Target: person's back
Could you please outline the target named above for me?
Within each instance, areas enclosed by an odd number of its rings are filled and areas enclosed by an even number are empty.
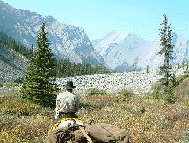
[[[76,87],[74,86],[72,81],[68,81],[66,87],[65,85],[66,91],[67,92],[59,93],[57,96],[56,101],[56,105],[55,112],[56,110],[55,120],[52,127],[50,128],[48,137],[47,138],[46,142],[49,143],[60,143],[75,139],[75,134],[74,136],[73,132],[79,129],[79,126],[84,126],[81,120],[82,119],[79,119],[75,113],[78,111],[79,107],[79,97],[73,94],[72,93],[72,89]],[[83,141],[85,140],[83,139],[82,139]]]
[[[78,111],[79,107],[79,97],[67,91],[66,92],[60,93],[57,95],[56,104],[55,112],[56,111],[55,119],[58,118],[58,115],[63,114],[70,113],[74,113],[74,114]]]
[[[106,124],[100,123],[88,125],[90,124],[84,124],[81,119],[79,119],[75,113],[78,111],[79,107],[79,97],[73,94],[72,93],[72,89],[75,88],[75,87],[72,82],[67,82],[67,83],[66,87],[67,91],[63,93],[59,93],[57,96],[56,105],[56,114],[55,119],[56,119],[49,131],[49,134],[47,138],[46,143],[65,143],[71,141],[69,142],[85,143],[90,142],[88,143],[96,142],[101,143],[110,142],[127,143],[131,143],[132,141],[131,137],[130,137],[126,131],[115,126],[108,124]]]

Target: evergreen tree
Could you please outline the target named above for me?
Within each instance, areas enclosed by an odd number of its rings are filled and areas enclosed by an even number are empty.
[[[34,44],[31,44],[30,49],[32,53],[32,57],[34,52],[33,45]]]
[[[161,39],[160,40],[161,44],[160,44],[162,48],[161,49],[158,53],[159,54],[163,55],[164,59],[164,63],[163,66],[160,66],[160,74],[164,74],[164,77],[162,78],[162,82],[168,89],[169,83],[169,81],[171,77],[170,70],[171,72],[172,67],[170,63],[170,59],[173,59],[172,52],[173,54],[173,49],[174,45],[171,44],[172,40],[172,36],[173,37],[171,32],[173,31],[171,30],[170,29],[170,25],[168,25],[168,19],[166,14],[162,15],[164,16],[164,20],[162,24],[160,25],[163,25],[162,29],[160,29],[160,35]]]
[[[26,74],[22,88],[21,93],[22,91],[23,98],[27,99],[35,103],[39,103],[43,106],[55,107],[55,96],[53,92],[58,90],[57,85],[52,82],[55,80],[54,75],[55,75],[54,71],[56,64],[56,60],[53,56],[52,52],[49,48],[50,43],[48,39],[47,38],[47,34],[49,34],[44,31],[45,29],[45,23],[43,23],[41,29],[41,30],[38,35],[37,43],[38,47],[35,51],[34,55],[31,59],[30,61],[30,65]]]
[[[16,41],[10,36],[8,36],[6,32],[0,30],[0,45],[1,43],[4,47],[5,46],[9,49],[11,49],[22,54],[23,55],[27,58],[30,58],[32,54],[31,51],[26,49],[21,43]]]
[[[91,64],[87,63],[83,62],[85,63],[77,63],[77,65],[74,61],[73,63],[68,59],[62,59],[60,60],[59,60],[56,69],[55,67],[56,71],[56,77],[60,78],[63,77],[72,77],[84,75],[91,75],[96,73],[101,74],[106,73],[110,73],[110,71],[105,68],[102,64],[98,66],[94,67]]]
[[[183,62],[183,71],[184,69],[184,60]]]
[[[149,65],[147,65],[147,73],[149,73]]]
[[[178,62],[177,66],[179,70],[180,68],[180,66]]]
[[[188,71],[188,61],[187,59],[186,71]]]
[[[184,72],[185,74],[185,76],[189,76],[188,67],[188,59],[186,62],[186,68]]]
[[[102,74],[103,72],[103,68],[101,63],[97,68],[97,72],[98,74]]]
[[[133,70],[135,73],[135,62],[133,65]]]

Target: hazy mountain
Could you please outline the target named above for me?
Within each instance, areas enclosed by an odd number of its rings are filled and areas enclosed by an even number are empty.
[[[163,63],[163,58],[157,54],[160,50],[160,43],[159,39],[152,41],[147,41],[133,33],[123,33],[111,32],[104,36],[104,38],[92,41],[92,43],[82,28],[58,22],[58,21],[51,16],[44,17],[34,12],[31,12],[27,10],[19,10],[14,8],[0,0],[0,28],[8,34],[12,36],[15,40],[20,41],[28,48],[33,44],[35,49],[37,46],[37,34],[40,29],[42,22],[46,22],[46,30],[49,34],[48,33],[48,37],[51,43],[52,43],[51,48],[54,54],[59,58],[70,58],[70,60],[79,63],[83,62],[88,63],[95,65],[101,63],[111,69],[116,70],[120,72],[127,71],[132,71],[133,67],[137,70],[145,69],[148,64],[151,69],[155,69]],[[172,43],[175,44],[174,53],[173,52],[174,57],[173,64],[181,64],[182,62],[186,62],[189,56],[189,41],[187,38],[179,36],[175,33],[173,33],[173,39]]]
[[[34,47],[34,50],[37,46],[37,34],[43,22],[46,22],[46,30],[48,33],[48,38],[52,44],[51,44],[50,48],[51,48],[53,53],[59,58],[70,58],[70,60],[75,62],[78,63],[84,62],[91,63],[95,65],[100,63],[105,64],[102,57],[97,54],[94,50],[94,48],[88,37],[82,28],[58,22],[58,21],[51,16],[45,17],[44,17],[39,14],[25,10],[16,9],[7,4],[0,0],[0,18],[1,22],[0,25],[0,29],[1,29],[11,36],[17,41],[18,41],[22,42],[25,46],[29,48],[33,43]]]
[[[103,57],[105,62],[108,66],[109,68],[114,69],[121,72],[126,71],[132,71],[134,66],[136,70],[140,70],[145,69],[148,64],[151,69],[157,69],[163,62],[163,58],[159,55],[156,54],[160,51],[160,38],[155,41],[147,41],[140,37],[132,33],[122,33],[112,32],[105,35],[105,37],[99,40],[93,42],[95,46],[95,50]],[[173,64],[179,64],[183,62],[186,62],[189,56],[189,40],[186,38],[179,36],[177,36],[177,34],[173,32],[173,39],[172,43],[175,44],[174,53],[173,52],[174,57]]]

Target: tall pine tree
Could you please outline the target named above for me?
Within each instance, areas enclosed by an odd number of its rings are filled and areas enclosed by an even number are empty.
[[[46,107],[54,107],[55,105],[55,96],[53,92],[58,90],[57,85],[52,83],[55,79],[55,69],[54,71],[57,62],[55,58],[54,59],[53,54],[49,48],[50,43],[48,39],[47,38],[47,34],[49,34],[45,32],[45,23],[43,23],[41,29],[42,30],[38,33],[37,42],[38,48],[35,50],[34,55],[31,59],[30,61],[30,65],[26,74],[23,85],[21,90],[23,98],[28,99],[28,100]]]
[[[162,24],[161,25],[163,26],[161,30],[160,28],[160,38],[161,36],[160,40],[161,44],[160,44],[162,48],[161,49],[158,53],[158,54],[163,55],[164,59],[164,63],[161,67],[160,65],[160,74],[164,74],[164,77],[162,78],[162,82],[168,89],[169,83],[169,81],[171,77],[171,72],[170,74],[172,67],[171,63],[170,65],[170,60],[173,59],[172,52],[173,54],[173,49],[174,45],[171,44],[172,40],[172,36],[173,37],[171,32],[173,31],[170,29],[170,25],[168,25],[168,18],[166,14],[162,15],[164,16],[164,20]]]

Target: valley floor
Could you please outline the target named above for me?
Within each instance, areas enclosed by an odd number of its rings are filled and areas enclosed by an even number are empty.
[[[134,142],[151,142],[155,143],[164,142],[176,143],[174,142],[184,143],[189,142],[189,78],[185,78],[174,90],[178,100],[173,104],[169,103],[164,100],[164,95],[158,94],[159,99],[155,99],[157,92],[144,96],[135,96],[135,94],[126,90],[123,91],[118,94],[111,94],[97,90],[99,92],[91,92],[90,90],[85,94],[77,94],[80,98],[80,108],[77,114],[84,122],[89,123],[92,121],[96,123],[97,122],[112,124],[120,127],[128,131],[132,135]],[[46,136],[50,125],[53,123],[55,113],[54,109],[48,108],[43,108],[42,106],[23,100],[18,89],[17,89],[7,93],[0,93],[0,142],[8,143],[21,142],[31,143],[30,142],[40,143],[44,142]]]

